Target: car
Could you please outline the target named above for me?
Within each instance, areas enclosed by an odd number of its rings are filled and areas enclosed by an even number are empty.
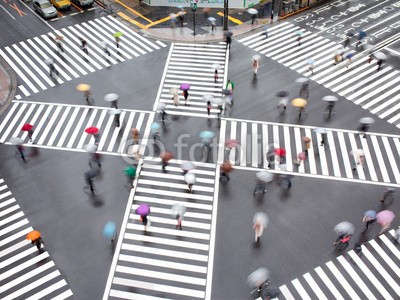
[[[58,10],[69,9],[71,6],[71,2],[68,0],[50,0],[50,1]]]
[[[94,3],[94,0],[70,0],[73,2],[78,5],[83,6],[81,7],[90,6]]]
[[[48,0],[34,0],[33,3],[34,10],[41,14],[43,18],[51,18],[57,16],[57,11]]]

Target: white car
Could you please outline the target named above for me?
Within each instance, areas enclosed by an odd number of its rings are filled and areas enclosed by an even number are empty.
[[[47,0],[34,0],[33,3],[34,10],[41,14],[44,18],[51,18],[57,16],[57,11],[51,3]]]
[[[94,2],[94,0],[70,0],[74,3],[83,7],[87,6],[91,6]]]

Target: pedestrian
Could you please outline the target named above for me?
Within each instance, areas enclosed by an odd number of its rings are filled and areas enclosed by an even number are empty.
[[[120,36],[115,36],[115,40],[117,48],[119,48]]]
[[[178,93],[174,93],[172,97],[173,102],[176,107],[179,105],[179,97]]]
[[[147,227],[148,221],[147,215],[141,215],[140,218],[141,223],[144,225],[144,229],[145,233],[147,231]]]
[[[162,123],[165,124],[165,117],[167,114],[165,110],[166,109],[163,109],[160,111]]]
[[[207,101],[207,112],[208,116],[210,116],[210,112],[212,108],[212,106],[211,101]]]
[[[29,138],[30,142],[34,143],[33,142],[33,135],[34,131],[32,127],[31,129],[27,131],[27,134]]]
[[[321,133],[321,141],[320,146],[324,146],[326,141],[326,138],[327,134],[325,133]]]
[[[343,47],[346,48],[350,45],[351,40],[351,36],[347,36],[344,42]]]
[[[179,12],[178,15],[178,19],[180,23],[180,26],[183,27],[184,25],[184,16],[183,12]]]
[[[325,110],[328,114],[328,118],[329,120],[332,114],[333,110],[333,109],[335,105],[335,102],[333,101],[328,101]]]
[[[358,130],[362,133],[364,138],[366,138],[366,134],[369,129],[369,124],[361,123],[358,128]]]
[[[303,151],[306,155],[307,157],[308,155],[308,150],[310,149],[311,145],[311,139],[309,137],[305,136],[302,137],[303,145]]]
[[[84,53],[88,54],[87,43],[87,41],[81,37],[80,36],[81,45],[81,49],[82,49]]]
[[[230,178],[229,173],[233,171],[233,167],[231,163],[230,162],[226,160],[227,161],[224,161],[220,168],[220,181],[222,181],[226,182],[230,180]]]
[[[257,244],[260,240],[260,238],[263,234],[264,229],[267,227],[268,221],[268,217],[265,213],[261,212],[258,212],[254,215],[253,220],[253,228],[255,232],[255,241]]]
[[[57,36],[54,40],[57,46],[59,52],[64,52],[64,49],[62,44],[61,37]]]
[[[91,90],[87,89],[89,90],[86,90],[82,93],[84,93],[84,98],[87,103],[88,104],[90,105],[91,94]]]
[[[377,71],[380,71],[381,67],[382,67],[383,61],[382,59],[378,59],[377,63],[378,69],[377,67]]]
[[[258,68],[259,68],[259,64],[258,60],[254,59],[253,59],[252,63],[252,67],[254,72],[254,76],[257,76]]]
[[[364,231],[368,230],[369,225],[373,224],[375,221],[376,217],[376,213],[375,211],[371,211],[367,211],[364,215],[362,222],[366,224],[365,225]],[[369,212],[370,212],[372,213],[370,214]]]
[[[231,45],[232,39],[230,35],[226,36],[225,40],[227,49],[230,49]]]
[[[125,176],[126,174],[127,181],[125,185],[129,187],[130,189],[134,188],[133,182],[135,178],[137,169],[133,166],[127,166],[124,170]]]
[[[100,134],[98,133],[94,133],[96,134],[93,134],[95,144],[98,145],[100,140]]]
[[[52,59],[49,59],[45,60],[45,62],[48,66],[49,68],[49,76],[51,77],[55,76],[53,75],[59,76],[59,72],[57,71],[55,67],[54,60]]]
[[[297,31],[296,34],[297,34],[297,38],[298,46],[301,46],[301,41],[303,32],[301,31]]]
[[[282,189],[290,190],[292,186],[292,181],[291,181],[293,177],[292,175],[282,174],[280,174],[278,178],[279,178],[279,184]]]
[[[186,183],[188,188],[188,192],[191,193],[192,193],[193,189],[193,186],[196,181],[196,177],[194,173],[188,172],[184,175],[184,179]]]
[[[266,39],[268,39],[268,29],[265,29],[265,30],[264,34]]]
[[[116,113],[114,116],[114,123],[116,127],[120,127],[120,113]]]
[[[299,107],[298,115],[298,119],[300,119],[305,109],[305,108],[306,107],[303,106]]]
[[[355,244],[354,248],[354,252],[361,258],[362,258],[362,243],[359,242]]]
[[[92,170],[85,172],[85,174],[84,175],[87,186],[85,187],[89,187],[90,190],[93,195],[95,190],[95,189],[93,181],[94,179],[97,175],[97,171],[93,170],[95,169],[90,169]]]
[[[356,152],[355,154],[353,151],[354,160],[352,169],[354,172],[359,164],[362,168],[364,167],[365,157],[364,153],[360,151],[359,153]]]
[[[183,90],[183,96],[185,100],[185,105],[186,107],[187,103],[189,95],[188,90]]]
[[[214,33],[214,30],[216,26],[216,22],[213,20],[212,22],[211,20],[211,25],[212,33]]]
[[[345,56],[346,58],[346,68],[350,68],[349,67],[352,61],[353,53],[349,53]]]
[[[272,169],[274,167],[275,163],[275,149],[273,145],[270,145],[268,149],[266,155],[266,159],[268,163],[267,167],[268,169]]]
[[[104,53],[105,54],[109,56],[111,56],[111,54],[109,50],[108,49],[107,43],[104,41],[100,43],[100,45],[103,49]]]
[[[310,59],[309,58],[307,62],[308,66],[308,71],[312,73],[310,74],[313,74],[313,72],[315,64],[315,60],[311,58]]]
[[[131,130],[132,138],[135,144],[139,144],[139,140],[140,136],[139,130],[135,128],[132,128]]]
[[[22,160],[26,163],[25,152],[24,154],[24,149],[23,145],[17,144],[19,145],[16,145],[17,152],[18,152]]]
[[[234,82],[229,79],[228,80],[226,85],[226,89],[229,90],[230,94],[232,95],[234,88]]]
[[[361,47],[362,50],[363,47],[362,46],[363,42],[362,42],[365,37],[366,37],[366,33],[362,30],[360,30],[358,34],[357,40],[358,40],[355,46],[356,46],[357,49]]]
[[[386,187],[384,190],[382,198],[380,201],[382,203],[384,203],[387,198],[391,197],[393,202],[393,195],[395,191],[395,189],[393,188]]]
[[[118,104],[118,100],[115,100],[110,102],[110,107],[113,108],[118,109],[117,104]]]
[[[218,119],[220,119],[223,111],[223,105],[218,105],[217,108],[219,110],[217,116]]]
[[[342,61],[342,57],[340,53],[335,53],[334,58],[334,65],[335,65]]]
[[[176,218],[177,222],[176,229],[182,230],[182,216],[178,214],[177,213]]]
[[[218,71],[219,70],[215,69],[214,76],[214,82],[217,83],[218,79]]]
[[[95,153],[91,153],[89,159],[89,165],[91,169],[92,167],[92,162],[94,162],[100,169],[102,165],[102,163],[101,165],[102,155],[100,153],[96,152]]]
[[[43,253],[44,251],[45,250],[41,248],[42,244],[44,244],[44,243],[41,237],[39,237],[35,239],[30,242],[35,245],[37,248],[39,252],[39,253]]]
[[[162,152],[160,155],[162,166],[163,173],[164,172],[166,172],[166,168],[169,164],[169,160],[170,160],[173,158],[173,154],[169,152]]]
[[[308,99],[309,95],[309,89],[308,91],[309,86],[309,82],[307,81],[305,82],[303,82],[300,88],[299,92],[299,96],[305,99]]]
[[[252,14],[251,20],[252,19],[251,24],[252,26],[255,22],[256,23],[258,24],[258,20],[256,18],[256,14]]]

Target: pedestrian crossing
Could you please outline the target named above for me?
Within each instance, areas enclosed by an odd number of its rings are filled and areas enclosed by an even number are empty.
[[[196,174],[196,182],[193,187],[193,192],[189,193],[178,161],[172,160],[166,168],[166,173],[162,172],[160,164],[150,158],[142,164],[136,187],[129,211],[129,217],[124,221],[120,235],[119,246],[113,259],[117,259],[116,266],[111,268],[111,274],[103,299],[187,299],[205,299],[210,247],[215,177],[215,165],[195,162],[196,168],[190,172]],[[150,204],[149,225],[146,233],[135,210],[142,203]],[[177,220],[171,214],[171,206],[178,203],[186,207],[181,230],[176,229]]]
[[[354,54],[348,69],[345,61],[334,66],[334,50],[342,49],[342,45],[328,39],[310,31],[306,30],[287,22],[283,22],[268,29],[268,38],[265,37],[264,32],[259,32],[239,40],[239,42],[299,73],[326,87],[390,123],[400,128],[400,116],[399,71],[394,69],[389,65],[384,65],[381,70],[377,71],[376,59],[369,63],[367,63],[368,51],[358,52],[351,50],[345,52]],[[315,62],[313,75],[309,69],[308,60],[312,58]],[[301,47],[297,44],[298,30],[302,30]]]
[[[207,117],[207,102],[203,100],[203,96],[208,94],[212,95],[216,98],[222,98],[222,90],[226,83],[226,77],[228,73],[228,54],[225,43],[213,44],[191,44],[173,43],[171,46],[169,56],[166,64],[155,107],[156,110],[158,103],[163,103],[167,105],[166,112],[170,114],[174,114]],[[171,87],[179,89],[180,85],[185,83],[190,85],[188,102],[186,106],[181,90],[179,93],[179,105],[175,106],[173,100],[173,96],[170,92]],[[214,63],[219,65],[217,82],[214,81]],[[216,115],[219,111],[215,105],[211,112],[212,115]]]
[[[21,97],[20,93],[26,97],[32,94],[77,78],[148,53],[167,46],[159,41],[153,42],[134,32],[121,22],[110,16],[99,18],[57,30],[0,49],[0,54],[16,72],[19,78],[19,89],[17,100]],[[55,67],[59,74],[57,80],[52,80],[48,66],[44,62],[49,58],[53,59]],[[53,39],[57,36],[63,36],[62,44],[64,52],[57,53],[57,46]],[[87,41],[88,54],[85,54],[81,48],[80,37]],[[113,34],[121,31],[123,35],[120,40],[118,49]],[[106,42],[110,55],[105,55],[101,42]]]
[[[223,119],[221,123],[221,131],[226,133],[221,136],[220,145],[231,139],[238,141],[238,146],[227,152],[219,158],[219,163],[225,157],[238,166],[260,168],[268,168],[268,162],[266,156],[269,148],[284,148],[286,152],[286,163],[287,171],[320,176],[326,176],[383,183],[400,184],[400,175],[399,171],[400,159],[400,136],[384,134],[368,133],[366,139],[360,132],[347,130],[327,129],[325,144],[321,147],[322,135],[314,132],[315,127],[275,123],[228,119]],[[309,137],[311,141],[307,158],[297,167],[295,163],[299,153],[304,151],[303,137]],[[362,149],[365,155],[364,164],[354,165],[354,157],[349,153],[357,149]],[[280,170],[278,163],[270,168]],[[355,166],[356,170],[352,171]]]
[[[0,178],[0,263],[1,275],[0,296],[1,300],[20,299],[66,299],[72,297],[73,294],[67,283],[51,258],[45,247],[43,252],[39,253],[35,245],[32,245],[30,241],[26,240],[26,235],[33,230],[24,214],[3,179]]]
[[[77,149],[82,151],[84,145],[95,143],[94,136],[86,133],[84,129],[93,126],[98,128],[100,137],[97,150],[100,152],[126,153],[127,147],[133,143],[130,128],[137,128],[140,133],[140,137],[143,137],[146,129],[153,120],[153,113],[149,112],[130,110],[123,110],[120,116],[120,127],[116,127],[114,123],[114,116],[109,114],[110,109],[103,107],[76,105],[56,104],[36,102],[19,101],[15,100],[0,124],[0,143],[9,143],[10,137],[19,137],[23,139],[26,144],[29,140],[27,132],[21,131],[22,126],[27,123],[33,125],[33,143],[38,146],[53,148]]]
[[[352,250],[323,265],[318,267],[302,276],[291,281],[291,283],[280,287],[282,293],[279,298],[288,300],[301,299],[321,299],[319,300],[337,299],[341,300],[348,299],[384,299],[388,300],[393,299],[399,299],[400,295],[400,256],[399,245],[392,240],[395,235],[394,229],[388,233],[382,234],[366,243],[362,247],[362,253],[360,256]]]

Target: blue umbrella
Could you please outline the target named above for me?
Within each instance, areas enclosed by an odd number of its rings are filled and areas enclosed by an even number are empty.
[[[161,127],[159,123],[155,122],[153,122],[150,126],[151,130],[155,131],[156,130],[160,129],[160,127]]]
[[[114,222],[108,221],[105,225],[103,229],[103,236],[107,239],[111,239],[115,236],[116,230],[116,224]]]
[[[210,139],[214,138],[215,134],[215,133],[210,131],[204,130],[206,131],[201,131],[199,135],[200,138],[205,139]]]
[[[377,214],[377,212],[373,210],[369,210],[365,212],[364,215],[366,217],[370,219],[375,219]]]

